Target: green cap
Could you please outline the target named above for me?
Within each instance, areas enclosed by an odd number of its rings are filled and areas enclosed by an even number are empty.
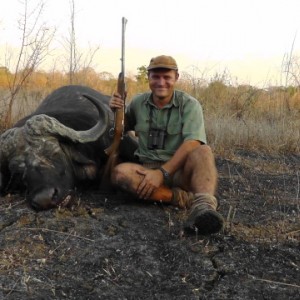
[[[174,58],[170,56],[162,55],[160,56],[158,56],[151,59],[150,62],[149,66],[147,68],[148,72],[150,70],[161,68],[173,70],[178,70],[177,64]]]

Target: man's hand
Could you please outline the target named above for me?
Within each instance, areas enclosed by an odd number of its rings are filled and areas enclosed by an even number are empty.
[[[140,183],[137,189],[138,198],[147,199],[151,196],[152,192],[163,184],[163,176],[161,171],[156,169],[155,170],[151,169],[145,169],[143,170],[137,170],[138,174],[143,176],[143,178]]]
[[[109,102],[109,105],[112,110],[117,109],[123,108],[124,104],[124,100],[122,99],[120,94],[116,92],[112,95],[112,96]]]

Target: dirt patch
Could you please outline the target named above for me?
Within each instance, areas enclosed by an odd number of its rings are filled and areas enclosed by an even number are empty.
[[[300,271],[300,194],[300,156],[278,157],[265,156],[239,151],[234,157],[216,159],[220,175],[218,194],[221,212],[227,220],[224,231],[213,236],[187,235],[181,230],[186,213],[170,206],[134,201],[127,195],[120,193],[107,193],[93,192],[78,194],[78,200],[72,208],[39,212],[33,211],[22,197],[17,195],[0,198],[0,299],[226,299],[295,299],[300,297],[299,275]]]

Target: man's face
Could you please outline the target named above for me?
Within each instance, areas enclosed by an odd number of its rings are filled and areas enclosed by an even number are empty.
[[[178,74],[175,70],[161,69],[153,69],[155,70],[150,70],[148,78],[149,80],[149,86],[151,90],[153,93],[154,97],[156,97],[159,99],[164,99],[172,96],[173,95],[174,87],[179,75]]]

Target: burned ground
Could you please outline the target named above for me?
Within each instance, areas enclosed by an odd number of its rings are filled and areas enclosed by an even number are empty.
[[[21,196],[9,195],[0,199],[0,299],[207,299],[300,299],[300,156],[294,155],[277,157],[240,151],[227,158],[216,158],[220,175],[218,194],[220,209],[226,220],[226,226],[223,232],[210,236],[188,235],[181,229],[187,212],[165,205],[133,201],[129,196],[122,193],[109,193],[91,192],[78,195],[78,200],[71,208],[37,212],[33,211]]]

